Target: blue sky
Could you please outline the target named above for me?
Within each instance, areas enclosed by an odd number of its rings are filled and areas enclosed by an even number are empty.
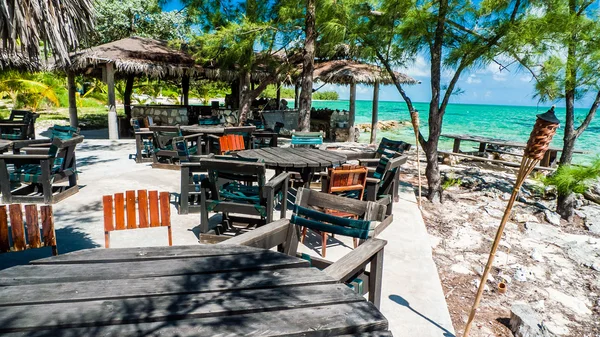
[[[539,103],[534,97],[534,82],[526,73],[517,69],[500,70],[498,64],[491,64],[486,67],[471,70],[462,74],[458,84],[463,93],[452,98],[452,103],[477,104],[519,105],[534,106]],[[406,86],[405,90],[414,102],[426,102],[430,100],[430,65],[426,58],[418,57],[413,64],[405,69],[398,70],[411,76],[416,79],[421,81],[420,85]],[[382,86],[380,92],[380,100],[393,101],[402,101],[401,97],[394,86]],[[320,91],[333,90],[339,93],[341,99],[347,99],[349,95],[349,86],[325,85]],[[361,100],[371,100],[373,95],[372,87],[359,85],[357,89],[357,98]],[[178,10],[183,7],[179,0],[172,0],[162,7],[165,11]],[[577,102],[577,107],[589,107],[592,101],[591,96]],[[449,77],[445,76],[441,79],[446,83],[449,82]]]

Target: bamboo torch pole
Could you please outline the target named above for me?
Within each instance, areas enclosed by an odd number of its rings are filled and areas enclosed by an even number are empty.
[[[420,123],[418,110],[414,110],[410,113],[411,117],[411,121],[413,126],[416,142],[416,152],[418,183],[418,207],[421,208],[422,206],[422,190],[421,169],[419,151],[419,129]]]
[[[554,105],[550,110],[543,114],[537,115],[537,119],[525,149],[524,154],[514,187],[496,235],[489,255],[488,260],[481,278],[478,289],[463,335],[463,337],[468,337],[469,333],[487,281],[488,275],[492,267],[496,252],[502,237],[503,231],[510,216],[511,211],[520,189],[524,181],[543,157],[549,146],[559,124],[559,122],[554,113]]]

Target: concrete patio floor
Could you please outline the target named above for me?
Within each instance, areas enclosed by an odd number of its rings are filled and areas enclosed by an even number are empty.
[[[199,214],[179,215],[175,206],[175,200],[180,190],[180,171],[152,169],[149,163],[139,164],[128,158],[135,150],[134,140],[122,140],[116,141],[93,139],[87,139],[77,150],[80,192],[54,206],[54,211],[59,253],[63,254],[80,249],[104,247],[103,217],[101,200],[104,195],[130,190],[145,189],[171,192],[171,215],[174,245],[198,245]],[[429,238],[411,186],[403,186],[400,191],[400,201],[394,204],[394,221],[379,237],[388,241],[384,255],[383,289],[381,310],[387,318],[394,336],[455,336],[435,264],[433,262]],[[150,228],[145,230],[113,232],[111,236],[111,247],[167,246],[166,228]],[[0,269],[49,256],[50,250],[45,248],[22,252],[0,255]],[[328,239],[327,258],[334,261],[352,250],[352,239],[336,237]],[[300,248],[305,253],[320,256],[321,247],[320,236],[309,234],[305,245]]]

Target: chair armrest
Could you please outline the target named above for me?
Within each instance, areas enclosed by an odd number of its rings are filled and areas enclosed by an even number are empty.
[[[54,156],[41,154],[27,155],[29,154],[0,154],[0,159],[4,159],[3,160],[7,159],[11,160],[12,159],[17,159],[36,160],[45,160],[54,158]]]
[[[294,229],[289,220],[287,219],[280,219],[237,236],[218,244],[234,244],[267,249],[286,243],[288,235],[288,231]]]
[[[21,148],[21,151],[25,152],[28,155],[47,155],[49,152],[50,148],[48,147],[24,147],[26,148]]]
[[[277,176],[273,178],[265,184],[265,187],[271,188],[275,190],[278,190],[282,186],[288,182],[289,178],[289,174],[286,172],[282,172]]]
[[[136,130],[135,135],[151,135],[155,134],[153,132],[148,130],[149,131],[137,131]]]
[[[213,134],[208,134],[207,137],[210,138],[218,140],[220,139],[220,137]]]
[[[330,266],[324,269],[325,273],[341,283],[347,282],[366,266],[380,251],[382,251],[387,243],[387,241],[378,239],[369,239],[349,253],[344,256]]]
[[[21,140],[13,141],[12,145],[14,150],[15,149],[20,149],[24,147],[37,146],[50,146],[52,142],[52,139],[35,139],[33,140]]]
[[[369,167],[370,166],[377,166],[380,160],[379,158],[364,158],[362,159],[358,159],[358,161],[360,165]]]
[[[202,136],[205,134],[199,133],[195,134],[191,134],[183,136],[184,139],[193,138],[197,138]]]
[[[372,184],[376,184],[380,182],[380,179],[373,178],[371,177],[367,177],[366,179],[366,183],[367,185]]]

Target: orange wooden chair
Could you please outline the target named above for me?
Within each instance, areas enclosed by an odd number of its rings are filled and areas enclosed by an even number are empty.
[[[328,169],[326,189],[325,192],[355,199],[362,200],[364,194],[368,172],[368,168],[363,166],[346,164],[339,167]],[[345,218],[358,219],[357,215],[339,210],[329,209],[324,209],[325,213]],[[327,232],[320,232],[322,239],[322,256],[326,257],[326,252]],[[303,243],[308,228],[304,227],[302,231],[302,241]],[[353,237],[354,247],[356,248],[358,243],[357,239]]]
[[[238,134],[227,134],[219,138],[219,153],[222,155],[237,151],[245,150],[245,145],[243,136]]]
[[[21,251],[30,248],[38,248],[46,246],[52,247],[52,255],[58,255],[55,231],[53,217],[52,206],[40,206],[40,213],[42,225],[41,237],[40,232],[38,212],[36,205],[25,205],[25,221],[23,221],[23,214],[21,204],[11,204],[9,207],[9,216],[7,216],[7,209],[6,205],[0,206],[0,253],[15,251]],[[10,217],[12,237],[12,248],[10,244],[8,223]],[[27,235],[27,243],[26,240],[26,233]]]
[[[137,190],[137,203],[138,215],[136,221],[136,192],[131,190],[124,193],[116,193],[114,196],[108,195],[103,196],[104,221],[105,237],[105,248],[110,248],[110,232],[117,230],[124,230],[153,227],[167,227],[168,231],[168,238],[169,246],[172,246],[172,234],[170,216],[170,210],[169,193],[165,192]],[[127,219],[127,224],[124,220]]]

